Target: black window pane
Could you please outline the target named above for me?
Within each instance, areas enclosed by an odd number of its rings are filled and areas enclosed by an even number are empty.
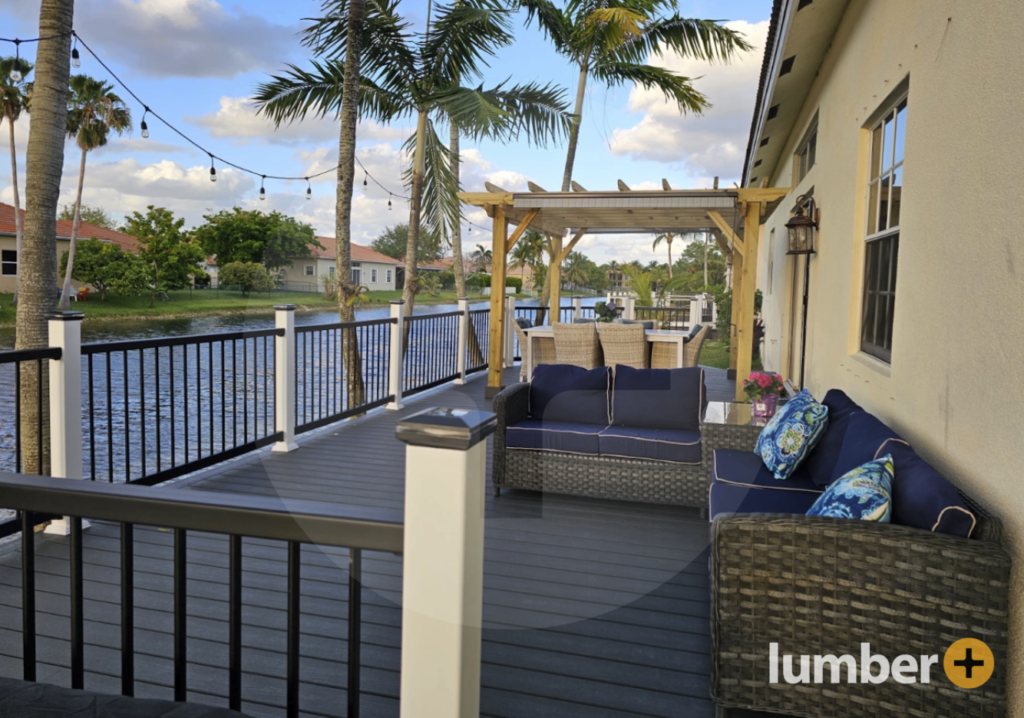
[[[5,249],[0,252],[0,258],[4,262],[17,262],[17,250],[9,250]]]
[[[4,262],[2,265],[2,270],[0,270],[0,274],[3,276],[16,276],[17,272],[17,265],[12,263]]]

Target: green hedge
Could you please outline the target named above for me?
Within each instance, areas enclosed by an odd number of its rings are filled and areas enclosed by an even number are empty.
[[[491,287],[491,275],[481,274],[476,274],[467,279],[467,285],[481,287]],[[514,287],[516,293],[521,293],[523,283],[521,277],[506,277],[505,287]]]

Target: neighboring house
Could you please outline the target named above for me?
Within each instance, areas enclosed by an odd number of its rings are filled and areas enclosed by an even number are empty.
[[[764,224],[759,244],[758,285],[764,291],[765,366],[807,386],[818,398],[835,386],[895,428],[921,455],[1003,519],[1018,565],[1024,558],[1024,506],[1019,477],[1024,455],[1020,435],[1024,385],[1017,373],[1024,350],[1024,245],[1020,238],[1024,209],[1020,198],[1024,141],[1024,54],[1019,50],[1024,4],[1018,1],[935,0],[776,0],[743,175],[744,187],[793,187]],[[787,228],[798,196],[812,194],[821,214],[815,255],[787,256]],[[1024,713],[1024,660],[1006,665],[1012,715]],[[1024,616],[1024,571],[1015,570],[1010,615]],[[804,276],[807,283],[806,351],[802,348]],[[1010,622],[1018,648],[1024,641],[1024,621]]]
[[[352,243],[351,248],[352,272],[352,282],[366,287],[371,291],[388,291],[398,289],[399,271],[403,264],[370,248]],[[321,276],[335,277],[337,245],[335,237],[316,237],[324,249],[313,247],[311,256],[307,258],[294,258],[292,266],[281,269],[281,276],[290,288],[300,289],[303,284],[313,285],[307,291],[315,291],[323,288]]]
[[[514,277],[522,279],[523,291],[533,291],[535,283],[535,276],[534,267],[526,263],[521,264],[509,264],[506,269],[506,273],[508,277]]]
[[[628,278],[625,273],[618,269],[606,269],[606,276],[608,283],[607,290],[620,290],[625,289]]]
[[[15,211],[12,205],[0,203],[0,293],[14,293],[18,266],[16,234]],[[134,237],[85,222],[80,222],[78,236],[81,240],[93,238],[120,245],[126,251],[137,252],[138,242]],[[69,251],[72,222],[68,220],[58,220],[56,224],[57,230],[57,254],[58,264],[63,253]],[[24,223],[24,210],[20,211]]]

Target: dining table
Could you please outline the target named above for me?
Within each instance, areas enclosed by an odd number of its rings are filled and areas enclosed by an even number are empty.
[[[645,339],[649,344],[660,343],[674,344],[676,360],[674,368],[679,368],[683,366],[684,345],[688,339],[689,333],[685,331],[675,330],[645,329]],[[526,381],[530,382],[532,375],[533,362],[532,358],[535,340],[542,338],[554,338],[554,332],[552,326],[540,326],[524,329],[523,331],[527,338],[527,346],[521,348],[522,360],[526,368]],[[597,329],[600,333],[601,323],[597,323]]]

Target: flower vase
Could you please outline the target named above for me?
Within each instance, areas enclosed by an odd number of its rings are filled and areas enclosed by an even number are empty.
[[[771,394],[752,401],[752,409],[754,420],[761,422],[765,422],[771,418],[775,413],[777,408],[778,398],[778,394]]]

